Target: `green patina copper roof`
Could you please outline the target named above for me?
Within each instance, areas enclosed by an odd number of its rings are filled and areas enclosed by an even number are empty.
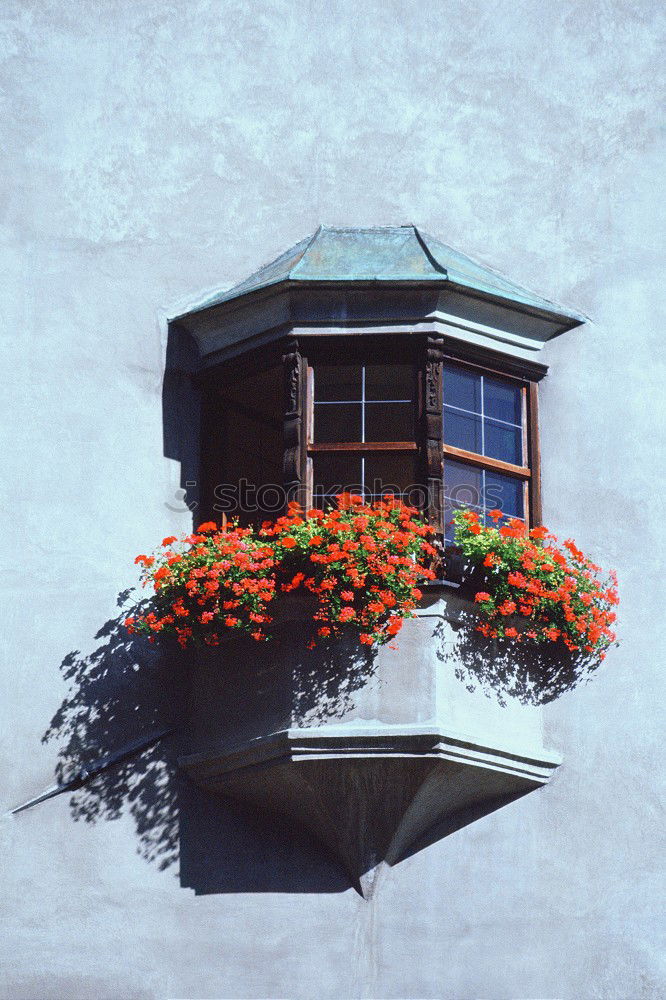
[[[571,318],[583,322],[582,318],[507,280],[488,267],[482,265],[412,225],[396,227],[346,228],[320,226],[314,234],[296,244],[272,262],[262,267],[244,281],[227,291],[214,295],[198,307],[197,311],[226,303],[256,291],[285,282],[384,282],[388,283],[413,282],[437,285],[451,284],[487,296],[521,304],[527,308]]]

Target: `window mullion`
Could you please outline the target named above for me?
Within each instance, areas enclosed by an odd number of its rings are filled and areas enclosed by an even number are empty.
[[[362,364],[361,369],[361,442],[365,444],[365,425],[366,421],[365,404],[365,382],[366,366]],[[366,465],[365,460],[365,456],[362,452],[361,457],[361,481],[362,493],[365,499],[366,482],[365,477]]]
[[[442,380],[443,365],[442,361],[443,345],[442,338],[428,337],[425,346],[425,354],[422,373],[422,427],[423,457],[423,476],[426,488],[425,516],[438,535],[442,536],[444,528],[443,438],[443,403]]]
[[[303,506],[307,506],[307,422],[307,360],[302,356],[297,339],[292,339],[287,343],[283,361],[284,395],[283,433],[283,480],[287,501],[295,500]]]

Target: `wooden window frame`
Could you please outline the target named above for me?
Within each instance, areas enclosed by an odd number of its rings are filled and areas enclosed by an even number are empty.
[[[486,365],[478,359],[471,360],[446,352],[442,337],[425,336],[393,351],[389,360],[413,364],[415,371],[415,440],[378,442],[314,442],[313,437],[314,407],[314,371],[319,363],[335,363],[340,356],[339,346],[333,355],[321,353],[321,344],[304,344],[295,338],[289,339],[283,355],[285,386],[284,436],[284,481],[288,498],[298,500],[306,509],[313,504],[313,456],[322,453],[345,453],[418,452],[418,480],[425,488],[430,504],[421,512],[441,537],[444,530],[444,461],[446,457],[474,466],[510,475],[523,481],[525,522],[531,527],[541,524],[540,454],[538,420],[538,383],[532,379],[504,371],[492,363]],[[445,362],[476,372],[491,375],[521,386],[522,398],[521,416],[523,453],[526,457],[526,465],[516,465],[444,444],[443,438],[443,405],[442,375]],[[378,344],[359,344],[352,359],[359,364],[378,363],[373,354]]]
[[[420,391],[420,367],[413,344],[404,345],[391,353],[391,360],[386,363],[403,363],[412,366],[414,373],[414,439],[399,441],[343,442],[314,442],[315,369],[318,364],[336,363],[339,357],[339,351],[334,358],[323,353],[321,344],[311,346],[314,356],[301,358],[306,369],[303,413],[304,419],[303,435],[305,439],[305,459],[302,477],[305,487],[305,506],[310,507],[313,502],[313,456],[324,453],[351,454],[361,455],[397,452],[420,453],[419,437],[420,433],[419,407]],[[364,365],[381,363],[373,354],[373,345],[357,343],[357,348],[352,355],[353,363]],[[349,358],[345,356],[344,363],[349,363]]]
[[[345,453],[358,455],[369,454],[380,454],[394,452],[419,452],[418,436],[415,429],[415,440],[411,441],[351,442],[317,442],[313,441],[314,423],[314,368],[309,365],[307,379],[307,407],[306,434],[307,468],[306,478],[307,486],[307,502],[309,506],[314,502],[313,497],[313,456],[317,454]],[[415,384],[417,375],[415,370]]]
[[[478,361],[472,362],[462,358],[442,353],[442,365],[451,364],[478,374],[490,375],[521,387],[521,410],[522,452],[527,464],[518,465],[455,447],[442,442],[443,456],[480,468],[496,471],[523,481],[523,506],[525,523],[530,527],[540,526],[542,517],[541,494],[540,455],[538,420],[538,382],[485,365]],[[442,398],[442,408],[446,401]]]
[[[284,384],[283,429],[283,482],[288,500],[297,499],[306,509],[312,505],[313,457],[322,452],[388,453],[398,451],[417,453],[416,484],[425,487],[429,503],[421,512],[441,538],[444,528],[444,487],[443,464],[446,457],[477,467],[483,467],[522,479],[526,493],[525,516],[531,528],[541,524],[542,515],[538,399],[539,386],[537,378],[503,370],[495,358],[485,363],[477,355],[471,360],[438,335],[383,335],[345,336],[343,345],[338,337],[292,337],[224,362],[193,379],[202,393],[200,491],[202,520],[212,517],[212,489],[220,473],[221,443],[215,398],[216,388],[230,379],[282,363]],[[313,442],[312,437],[314,396],[313,369],[318,364],[339,362],[343,351],[345,363],[374,364],[382,360],[412,364],[415,370],[415,440],[380,442]],[[444,362],[520,384],[523,392],[522,422],[525,465],[518,466],[443,444],[443,414],[442,373]]]

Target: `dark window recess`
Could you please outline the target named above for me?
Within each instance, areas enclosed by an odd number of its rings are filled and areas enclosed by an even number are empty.
[[[220,449],[207,449],[206,487],[203,508],[206,517],[219,522],[225,519],[238,519],[242,525],[257,522],[282,513],[283,396],[281,367],[268,369],[217,387],[212,395],[209,427],[221,443]]]

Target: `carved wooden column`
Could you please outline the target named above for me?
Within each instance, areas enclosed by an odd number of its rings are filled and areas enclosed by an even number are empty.
[[[424,361],[422,371],[422,403],[423,477],[427,490],[424,515],[440,537],[443,533],[443,460],[442,439],[443,435],[442,420],[442,338],[428,337],[424,346]]]
[[[306,507],[307,453],[306,430],[305,424],[307,371],[307,361],[301,354],[298,342],[294,337],[288,341],[283,357],[284,373],[284,434],[283,481],[288,501],[296,501]]]

